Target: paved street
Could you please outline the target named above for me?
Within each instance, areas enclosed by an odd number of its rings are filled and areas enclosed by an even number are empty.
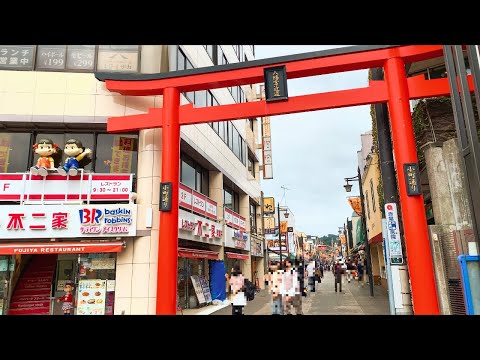
[[[309,293],[303,302],[303,310],[305,315],[389,315],[388,295],[386,290],[379,286],[374,286],[374,297],[370,297],[368,283],[361,287],[355,279],[350,283],[346,282],[345,277],[342,286],[342,292],[334,292],[334,278],[331,272],[326,272],[321,284],[317,284],[317,291],[314,293]],[[271,315],[270,295],[264,290],[257,294],[254,300],[248,303],[245,309],[245,315]],[[231,306],[212,313],[212,315],[231,315]]]

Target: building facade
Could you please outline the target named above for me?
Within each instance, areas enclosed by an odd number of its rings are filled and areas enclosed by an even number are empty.
[[[161,129],[150,129],[128,134],[115,135],[106,133],[107,117],[146,113],[149,108],[162,107],[162,96],[130,97],[111,93],[94,76],[94,71],[155,73],[254,60],[254,47],[250,45],[112,45],[0,46],[0,117],[3,127],[0,134],[0,274],[8,284],[1,296],[1,314],[62,314],[62,303],[52,302],[49,298],[62,296],[65,283],[72,282],[78,305],[74,306],[73,314],[155,314],[159,228],[159,190],[161,178]],[[181,128],[181,145],[178,271],[178,305],[184,309],[204,306],[214,294],[213,288],[223,287],[228,292],[222,271],[229,271],[235,262],[240,263],[245,276],[263,286],[264,243],[261,213],[260,167],[257,146],[259,120],[255,119],[239,119],[233,121],[185,126]],[[81,150],[92,149],[85,156],[89,161],[78,174],[63,175],[59,168],[69,152],[58,151],[54,166],[45,178],[30,168],[37,163],[45,139],[53,141],[51,146],[63,150],[70,139],[79,140]],[[182,93],[181,104],[193,103],[196,107],[221,105],[256,100],[258,89],[248,86]]]

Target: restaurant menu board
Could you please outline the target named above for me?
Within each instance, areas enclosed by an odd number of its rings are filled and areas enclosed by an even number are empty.
[[[94,279],[88,280],[79,280],[78,296],[77,315],[104,315],[105,313],[106,284],[106,280]]]
[[[199,276],[199,278],[202,288],[203,293],[207,304],[213,301],[212,300],[210,289],[209,286],[207,279],[203,276]]]
[[[199,304],[202,304],[206,302],[206,301],[201,283],[198,275],[192,275],[191,278],[194,289],[198,300]]]

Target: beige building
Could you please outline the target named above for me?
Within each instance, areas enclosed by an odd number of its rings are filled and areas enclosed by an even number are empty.
[[[366,218],[368,240],[370,245],[370,250],[372,265],[372,273],[377,284],[382,284],[385,288],[387,285],[387,280],[384,256],[382,232],[382,211],[378,194],[378,186],[381,179],[379,165],[379,159],[377,153],[371,152],[366,159],[365,166],[362,177],[362,181]]]
[[[11,232],[0,231],[0,279],[7,280],[8,286],[0,295],[0,314],[62,313],[61,304],[50,302],[50,297],[61,297],[66,282],[73,282],[75,295],[82,304],[72,309],[73,313],[124,314],[155,314],[159,225],[159,189],[161,178],[161,129],[150,129],[128,134],[108,134],[105,129],[108,117],[145,113],[150,108],[162,106],[162,96],[130,97],[108,92],[104,83],[95,80],[94,71],[155,73],[254,60],[253,45],[116,45],[0,46],[0,119],[3,127],[0,133],[0,227],[10,224]],[[263,287],[264,261],[264,239],[261,219],[260,156],[257,152],[259,121],[255,119],[240,119],[220,123],[183,126],[181,130],[181,197],[179,221],[178,300],[182,308],[200,308],[209,300],[195,292],[195,285],[212,285],[212,265],[223,261],[227,270],[238,261],[246,277]],[[69,138],[80,140],[83,147],[92,149],[91,162],[84,166],[83,175],[63,177],[56,169],[65,158],[65,154],[45,178],[30,173],[40,155],[30,150],[42,139],[50,139],[62,149]],[[256,100],[257,89],[246,86],[182,93],[181,104],[193,103],[196,107],[211,106]],[[19,243],[12,234],[20,224],[5,211],[13,206],[20,212],[28,212],[32,226],[23,232],[40,246],[27,254],[14,249]],[[68,228],[53,228],[54,209],[59,206],[68,214]],[[46,228],[35,228],[39,213],[32,212],[38,204],[53,211],[44,213]],[[98,285],[99,298],[94,301],[78,289]],[[107,252],[96,252],[88,247],[94,243],[109,247]],[[89,224],[87,213],[103,212]],[[53,243],[59,246],[45,255],[46,246]],[[110,239],[123,243],[120,250]],[[89,245],[77,252],[78,243]],[[70,248],[64,247],[68,238]]]

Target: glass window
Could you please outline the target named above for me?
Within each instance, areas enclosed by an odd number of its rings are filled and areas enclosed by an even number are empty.
[[[95,45],[68,45],[67,50],[67,56],[66,65],[68,70],[85,71],[93,71],[95,67]]]
[[[212,45],[204,45],[209,56],[212,60],[212,62],[214,58],[213,51],[214,46]]]
[[[197,191],[201,193],[202,191],[202,168],[198,166],[197,165],[196,174],[196,185],[194,189]]]
[[[65,59],[66,51],[66,45],[38,45],[37,49],[36,60],[36,70],[64,70],[66,63]]]
[[[207,90],[206,93],[206,106],[211,106],[213,105],[212,98],[213,100],[213,96],[209,90]]]
[[[183,52],[179,49],[178,48],[177,55],[177,66],[176,70],[185,70],[185,67],[186,57]]]
[[[248,156],[248,171],[253,175],[251,176],[255,177],[255,163],[252,157]]]
[[[138,135],[130,134],[123,134],[119,135],[109,134],[97,134],[97,144],[96,153],[92,154],[95,159],[95,172],[100,173],[131,173],[136,174],[137,168]]]
[[[239,213],[239,194],[235,192],[233,192],[233,211],[236,211],[234,212]]]
[[[239,96],[238,87],[236,86],[232,88],[232,94],[234,101],[238,103],[239,101]]]
[[[217,63],[218,65],[222,65],[224,60],[223,61],[224,55],[223,51],[220,45],[217,45]]]
[[[241,139],[237,130],[234,126],[232,126],[233,138],[233,149],[232,147],[233,152],[237,157],[237,158],[241,159],[240,148],[240,141]]]
[[[204,90],[200,91],[196,91],[195,94],[195,107],[203,107],[207,106],[207,92]]]
[[[181,165],[181,179],[180,181],[187,186],[193,189],[196,189],[195,185],[196,179],[196,175],[195,168],[193,162],[188,159],[184,158],[182,158]]]
[[[376,205],[375,198],[374,194],[375,194],[374,190],[373,179],[370,179],[370,186],[372,202],[372,206],[373,212],[376,212]]]
[[[228,125],[228,147],[229,145],[230,149],[233,149],[233,127],[234,129],[233,122],[232,124],[229,120]]]
[[[200,192],[206,196],[209,196],[209,171],[204,169],[202,172],[202,183],[201,190]]]
[[[232,210],[233,210],[233,198],[232,191],[228,188],[224,188],[224,207],[229,209]]]
[[[135,72],[139,71],[138,65],[139,63],[139,45],[99,45],[98,53],[97,66],[98,71],[127,72]]]
[[[28,161],[30,152],[30,143],[31,133],[0,133],[0,173],[8,173],[23,172],[29,169]]]
[[[226,133],[226,126],[227,122],[223,121],[219,121],[221,122],[218,122],[219,126],[219,131],[218,133],[221,138],[225,143],[226,141],[225,135]]]

